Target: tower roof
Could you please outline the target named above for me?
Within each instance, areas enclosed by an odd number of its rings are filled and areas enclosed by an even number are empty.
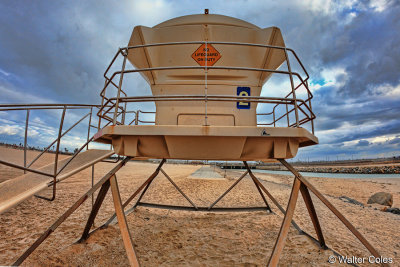
[[[165,21],[153,27],[154,28],[160,28],[173,26],[190,25],[206,24],[209,25],[223,25],[241,27],[253,29],[260,29],[259,27],[243,20],[227,16],[222,15],[210,14],[197,14],[193,15],[190,15],[178,17]]]

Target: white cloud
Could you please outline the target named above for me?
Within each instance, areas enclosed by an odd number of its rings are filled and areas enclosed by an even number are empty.
[[[303,0],[297,2],[301,4],[300,5],[314,12],[321,12],[325,14],[327,14],[331,13],[335,11],[333,1],[329,0]]]
[[[385,11],[388,6],[390,2],[389,0],[374,0],[370,1],[370,7],[374,9],[375,11],[380,12]]]
[[[162,0],[149,1],[147,0],[138,0],[130,2],[130,3],[125,11],[129,13],[135,17],[135,21],[140,25],[144,25],[150,27],[151,27],[165,20],[172,18],[172,14],[175,8],[174,3]]]
[[[336,67],[324,68],[320,71],[320,75],[322,79],[322,82],[314,81],[316,80],[311,79],[310,86],[310,90],[312,91],[316,91],[325,86],[334,86],[339,87],[344,85],[345,84],[348,77],[346,71],[343,67],[335,66]],[[341,77],[340,81],[339,81],[338,77]]]
[[[19,126],[15,125],[1,125],[0,128],[0,134],[11,135],[16,135],[21,132],[22,129]]]
[[[9,75],[10,77],[11,73],[7,72],[4,70],[0,68],[0,74],[1,74],[8,77]]]
[[[375,88],[373,91],[380,95],[382,97],[387,98],[385,97],[392,98],[400,98],[400,85],[394,86],[393,86],[389,84],[382,84]]]

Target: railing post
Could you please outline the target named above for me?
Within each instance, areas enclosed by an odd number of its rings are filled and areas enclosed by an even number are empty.
[[[90,137],[91,123],[92,117],[93,107],[91,107],[90,110],[90,114],[88,128],[87,139],[87,143],[88,141],[86,148],[88,151],[89,147],[89,142],[88,142]]]
[[[104,94],[102,96],[101,106],[99,112],[101,114],[98,114],[98,132],[101,128],[101,121],[103,114],[102,115],[103,111],[103,109],[105,94],[106,94],[107,78],[105,81],[104,92]]]
[[[288,108],[288,104],[284,105],[286,106],[286,109],[287,123],[288,128],[290,125],[290,120]]]
[[[119,107],[119,100],[122,86],[124,73],[126,64],[127,54],[125,50],[121,50],[121,54],[122,54],[124,58],[123,60],[119,83],[117,97],[115,106],[115,110],[113,120],[113,125],[116,125],[117,120],[117,116]]]
[[[27,139],[28,131],[29,115],[30,111],[31,110],[27,109],[26,118],[25,130],[24,143],[24,166],[26,169],[27,161]],[[26,174],[26,170],[24,170],[24,174]]]
[[[294,102],[295,113],[296,121],[296,127],[299,127],[299,122],[298,107],[297,103],[296,94],[295,92],[293,78],[290,63],[286,47],[284,50],[287,64],[289,74],[290,78],[291,85],[293,97],[295,99]]]
[[[139,119],[139,114],[140,110],[137,110],[135,116],[135,125],[138,125]]]
[[[54,172],[54,178],[56,177],[57,173],[58,158],[60,145],[61,141],[60,139],[61,139],[63,124],[65,116],[66,110],[66,106],[64,106],[61,118],[58,135],[57,140],[56,153],[55,157]],[[55,184],[57,183],[54,183],[54,187],[55,189]]]
[[[310,92],[311,91],[307,90],[308,97],[309,101],[308,100],[310,109],[312,112],[312,106],[310,98]],[[315,120],[311,119],[312,133],[314,136],[314,121]],[[306,81],[306,84],[305,84],[308,90],[308,81]]]
[[[208,122],[207,105],[208,87],[208,72],[207,65],[208,67],[207,60],[208,49],[207,44],[207,39],[205,42],[205,76],[205,126],[208,126]]]
[[[125,120],[127,108],[127,102],[125,102],[124,107],[123,113],[122,116],[122,124],[125,125]]]

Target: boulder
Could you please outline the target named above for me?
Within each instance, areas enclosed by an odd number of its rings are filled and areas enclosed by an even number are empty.
[[[393,203],[393,195],[389,193],[383,192],[380,192],[376,193],[369,198],[367,203],[369,204],[373,204],[375,203],[391,207]]]

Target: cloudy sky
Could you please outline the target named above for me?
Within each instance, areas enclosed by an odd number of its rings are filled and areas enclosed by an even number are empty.
[[[214,14],[221,14],[242,19],[262,27],[278,26],[281,30],[287,46],[293,48],[301,58],[311,77],[311,88],[314,95],[313,109],[317,117],[314,125],[321,144],[300,150],[298,157],[303,160],[363,158],[367,157],[400,156],[400,1],[331,1],[327,0],[257,1],[169,1],[165,0],[97,1],[28,1],[2,0],[0,4],[0,103],[99,103],[99,91],[103,84],[102,74],[119,47],[126,46],[134,26],[143,25],[151,27],[165,20],[179,16],[202,13],[206,7]],[[56,135],[56,123],[61,113],[49,111],[45,113],[33,112],[30,117],[30,144],[42,146]],[[23,141],[23,112],[6,113],[0,112],[0,140],[18,143]],[[79,131],[71,134],[63,144],[68,148],[74,143],[82,142],[83,125]],[[137,80],[137,94],[150,94],[145,81]],[[83,112],[72,112],[65,124],[71,125]]]

